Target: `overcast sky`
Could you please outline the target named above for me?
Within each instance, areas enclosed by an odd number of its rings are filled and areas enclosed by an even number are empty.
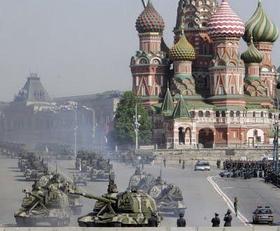
[[[38,72],[44,85],[52,97],[98,93],[108,90],[131,90],[131,78],[129,66],[130,59],[138,47],[138,38],[135,29],[135,20],[143,9],[141,0],[0,0],[0,101],[10,101],[24,84],[30,72]],[[168,44],[171,45],[173,36],[172,31],[175,24],[178,0],[153,0],[154,5],[164,18],[166,25],[164,36]],[[257,0],[229,0],[232,7],[241,17],[245,21],[252,15],[257,5]],[[280,27],[280,0],[263,0],[264,7],[270,18]],[[278,40],[274,48],[273,58],[275,65],[279,65],[280,44]]]

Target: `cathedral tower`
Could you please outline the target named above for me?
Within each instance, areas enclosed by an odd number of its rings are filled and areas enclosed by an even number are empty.
[[[208,25],[208,31],[209,35],[213,41],[214,49],[214,57],[209,67],[210,77],[210,91],[211,97],[210,99],[213,104],[217,106],[226,106],[230,105],[233,106],[245,106],[245,103],[243,95],[244,75],[245,71],[244,67],[244,63],[240,58],[239,54],[240,38],[244,35],[245,27],[242,21],[230,7],[227,0],[222,0],[221,4],[215,13],[211,18]]]
[[[197,92],[203,96],[209,96],[209,82],[206,81],[209,79],[208,67],[210,62],[212,58],[213,50],[212,42],[208,35],[207,29],[209,20],[213,14],[216,10],[217,6],[217,0],[180,0],[178,5],[177,16],[177,22],[174,30],[175,36],[175,43],[180,39],[181,31],[181,26],[183,22],[185,34],[189,41],[195,48],[196,56],[196,60],[194,60],[192,65],[193,75],[195,79],[196,83],[196,88]]]
[[[268,96],[274,98],[275,98],[275,91],[276,83],[277,71],[275,67],[272,62],[272,56],[271,58],[272,48],[274,43],[277,39],[279,37],[279,33],[278,29],[275,24],[271,22],[271,21],[266,14],[264,10],[262,5],[261,0],[259,0],[257,9],[253,15],[246,24],[246,29],[243,38],[249,45],[252,36],[254,42],[257,49],[263,53],[263,57],[262,61],[260,65],[260,77],[265,83],[268,90]]]
[[[130,66],[133,77],[133,91],[136,95],[141,97],[145,105],[150,105],[154,104],[158,102],[165,92],[166,86],[166,75],[170,66],[166,57],[168,49],[163,40],[164,23],[163,19],[153,6],[151,0],[149,0],[144,10],[137,19],[136,24],[136,28],[139,34],[139,49],[136,54],[136,55],[132,57]]]

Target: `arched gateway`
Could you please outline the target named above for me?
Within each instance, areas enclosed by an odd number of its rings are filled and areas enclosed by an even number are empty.
[[[214,134],[212,130],[208,128],[204,128],[200,130],[199,133],[198,143],[203,145],[204,148],[213,148],[214,140]]]

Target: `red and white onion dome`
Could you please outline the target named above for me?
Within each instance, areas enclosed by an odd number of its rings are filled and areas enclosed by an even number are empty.
[[[165,26],[164,21],[160,14],[156,11],[152,4],[151,0],[149,0],[144,10],[137,19],[136,24],[136,28],[139,33],[156,32],[163,32]]]
[[[239,38],[243,36],[245,32],[245,26],[241,19],[239,17],[231,8],[228,2],[228,0],[222,0],[222,2],[220,6],[219,6],[217,10],[210,19],[208,25],[208,33],[211,38],[228,37],[235,37]]]

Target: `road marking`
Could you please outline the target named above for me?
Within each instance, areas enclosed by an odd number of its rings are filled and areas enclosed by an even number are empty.
[[[231,211],[234,212],[234,207],[233,203],[230,199],[221,189],[215,181],[213,180],[214,176],[211,176],[207,177],[208,182],[212,185],[215,190],[223,199],[224,200]],[[246,226],[250,226],[252,227],[251,223],[250,225],[248,219],[240,212],[238,210],[238,214],[237,218]]]

